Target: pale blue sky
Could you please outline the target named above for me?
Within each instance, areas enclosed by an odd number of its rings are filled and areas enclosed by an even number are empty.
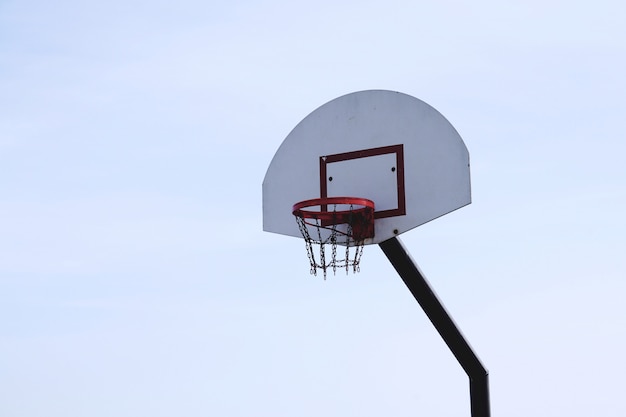
[[[623,209],[626,204],[626,81],[626,7],[621,1],[433,2],[291,2],[109,1],[0,1],[0,415],[9,417],[198,416],[470,416],[467,378],[377,246],[366,247],[360,274],[323,279],[309,276],[304,245],[299,240],[261,232],[261,183],[272,156],[291,129],[313,109],[343,94],[366,89],[396,90],[420,98],[439,110],[457,128],[471,153],[473,204],[401,237],[490,372],[493,416],[625,416],[626,330],[626,222]]]

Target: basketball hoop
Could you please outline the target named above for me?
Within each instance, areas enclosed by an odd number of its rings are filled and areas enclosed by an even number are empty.
[[[360,270],[359,265],[364,246],[365,240],[374,237],[374,215],[375,205],[373,201],[364,198],[346,197],[329,197],[302,201],[294,205],[292,211],[305,242],[312,275],[317,275],[317,270],[322,269],[325,279],[329,268],[336,273],[337,268],[345,268],[347,274],[351,267],[354,274]],[[338,258],[337,251],[337,245],[345,246],[345,254]],[[326,259],[326,244],[331,247],[331,255],[329,260]],[[314,249],[314,245],[319,245],[318,258]],[[310,208],[319,207],[317,211]],[[352,255],[350,248],[354,248]]]

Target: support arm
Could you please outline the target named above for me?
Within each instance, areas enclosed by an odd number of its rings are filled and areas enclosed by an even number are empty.
[[[488,371],[482,364],[430,286],[427,281],[398,238],[392,238],[379,244],[379,245],[419,304],[469,377],[470,385],[471,417],[490,417]]]

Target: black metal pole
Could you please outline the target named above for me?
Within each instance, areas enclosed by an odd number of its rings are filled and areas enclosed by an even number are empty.
[[[469,377],[470,385],[471,417],[490,417],[488,371],[482,364],[430,286],[427,281],[398,238],[392,238],[379,244],[379,245],[419,304]]]

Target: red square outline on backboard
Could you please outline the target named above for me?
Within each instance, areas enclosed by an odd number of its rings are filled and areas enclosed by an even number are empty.
[[[330,155],[320,156],[320,198],[327,198],[327,164],[337,162],[388,154],[396,154],[397,197],[398,196],[397,208],[387,210],[375,211],[374,218],[382,218],[398,216],[406,214],[405,188],[404,185],[404,167],[403,144],[394,145],[342,153]],[[327,210],[323,206],[321,210]],[[352,197],[363,197],[361,196],[349,196]]]

